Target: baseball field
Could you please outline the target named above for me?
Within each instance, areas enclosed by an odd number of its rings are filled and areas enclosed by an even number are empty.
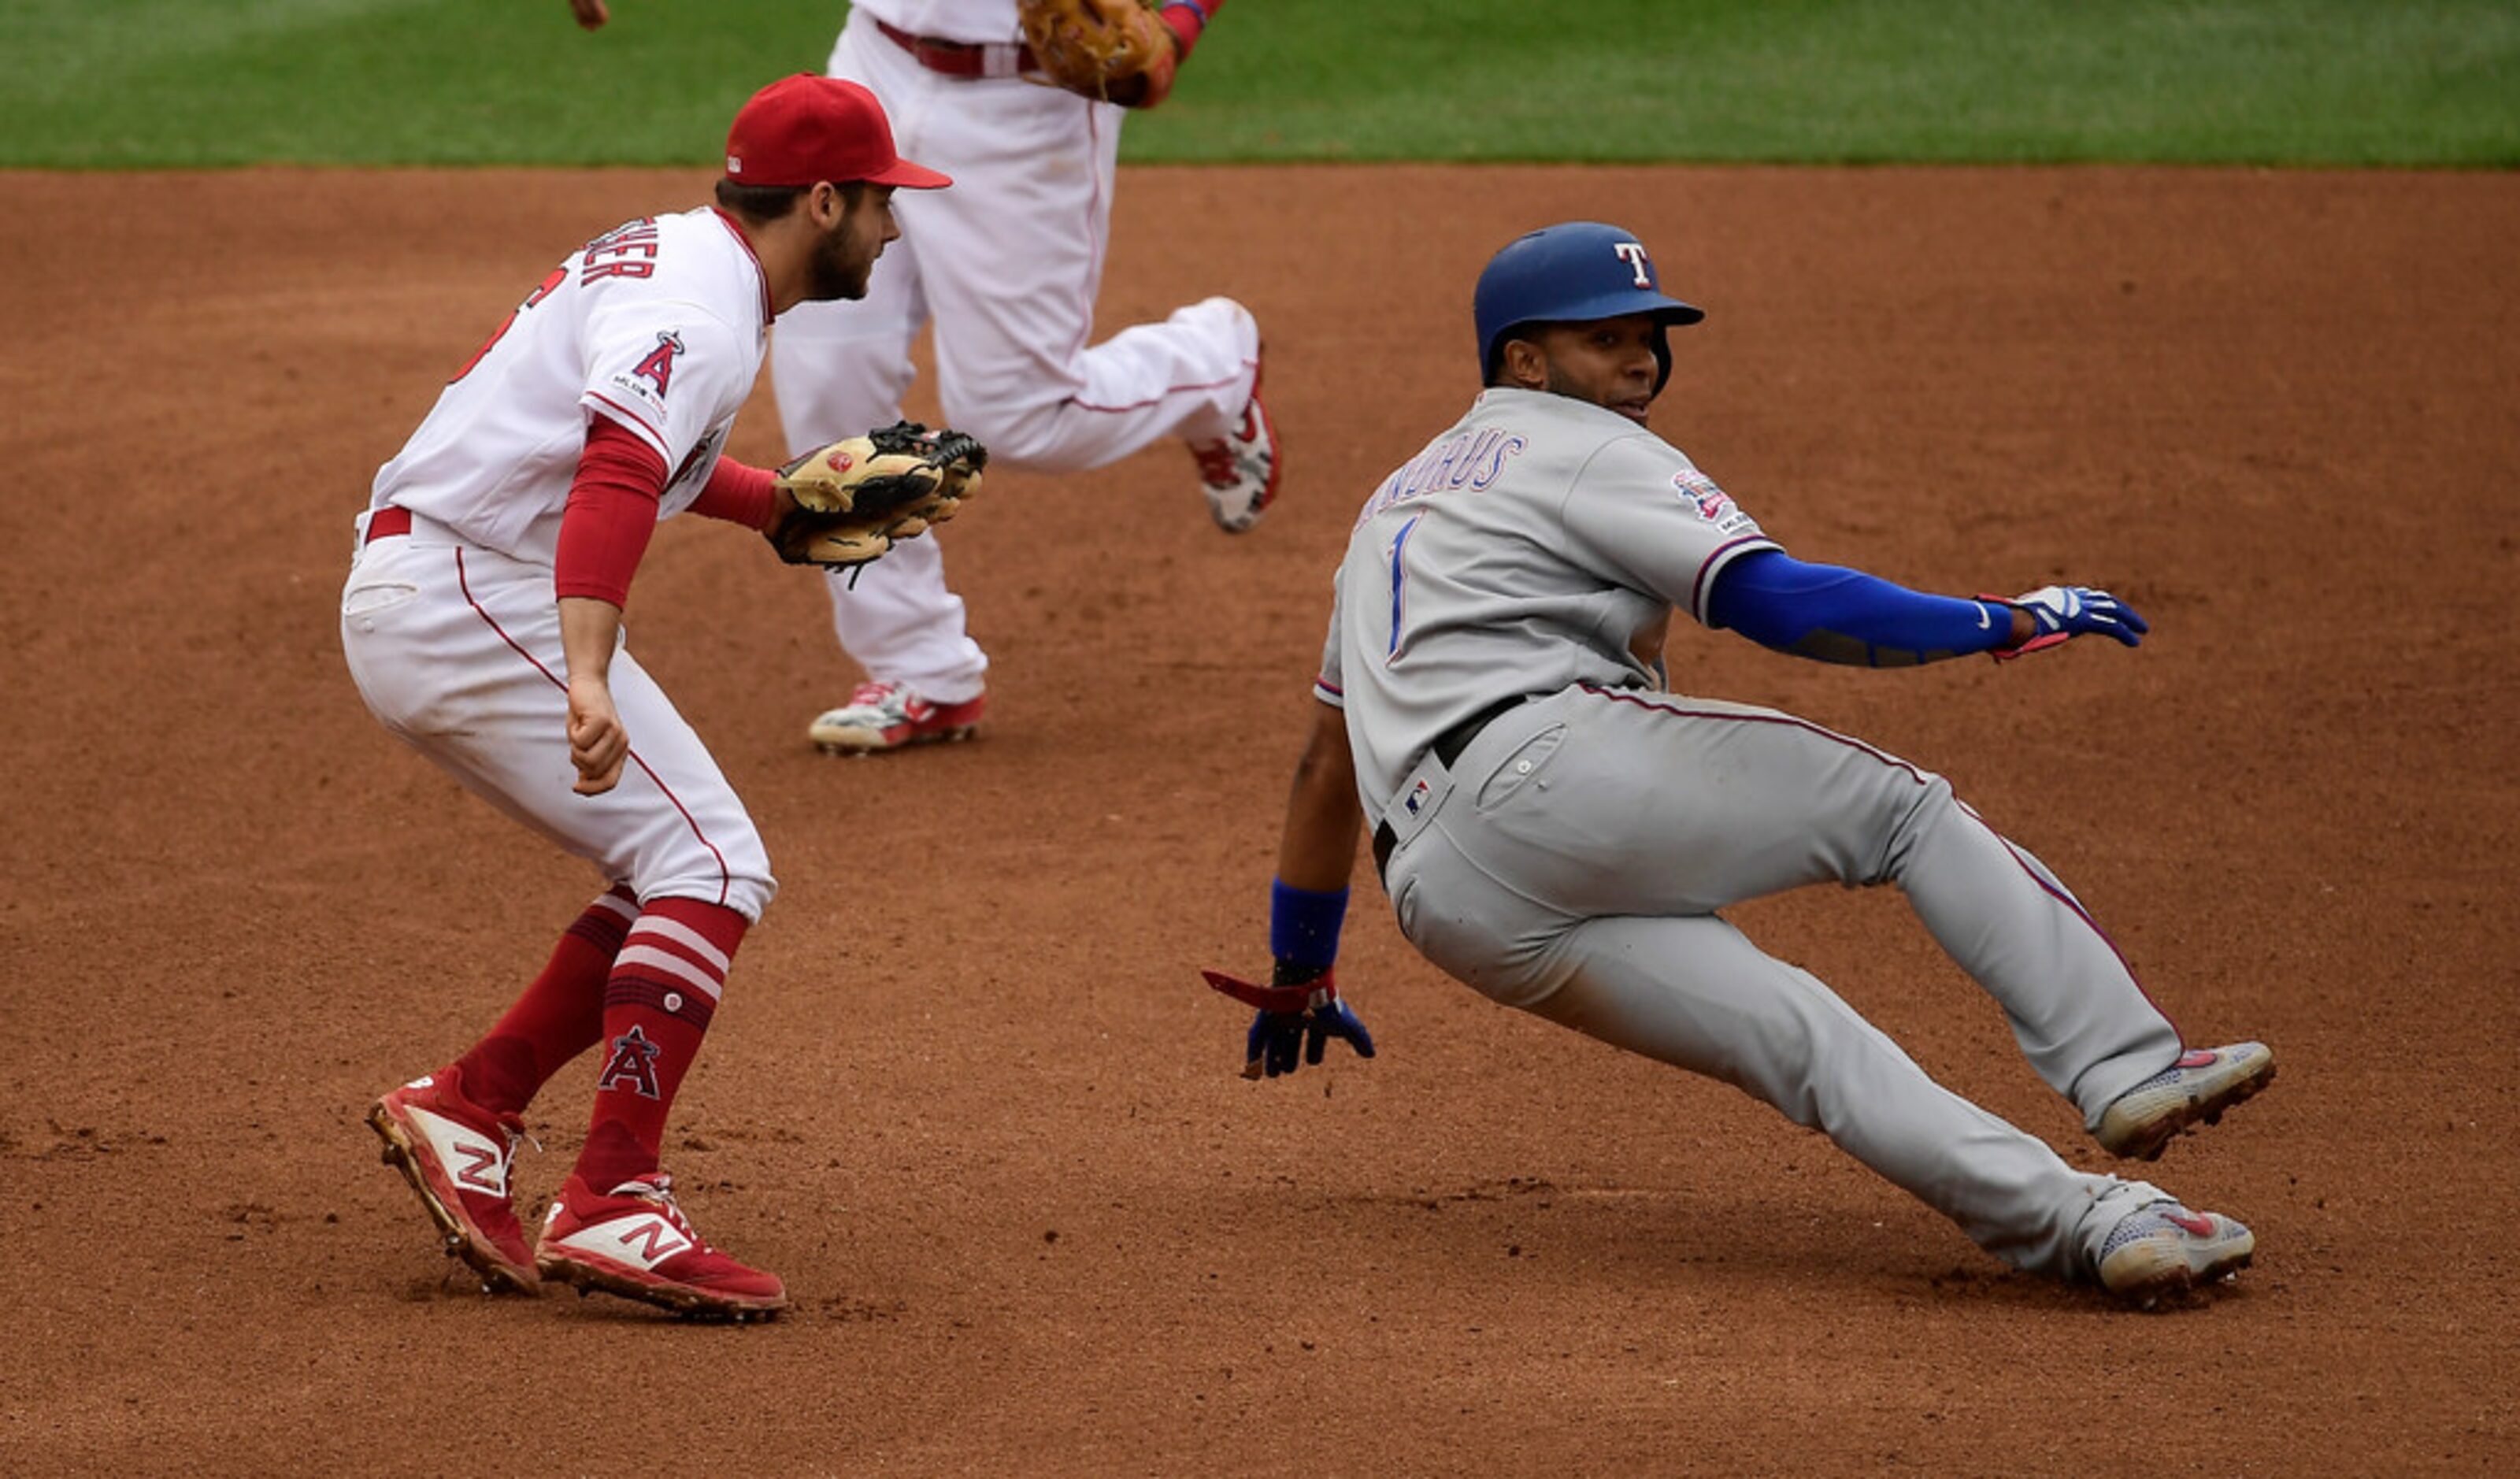
[[[781,879],[675,1112],[665,1157],[711,1240],[786,1277],[795,1310],[763,1326],[692,1325],[619,1300],[483,1298],[447,1259],[360,1119],[378,1093],[449,1057],[513,996],[597,880],[388,738],[344,672],[337,602],[367,487],[466,356],[564,249],[627,217],[703,201],[728,114],[761,81],[823,63],[838,4],[626,0],[589,36],[559,0],[287,0],[245,6],[35,0],[0,9],[0,460],[8,724],[0,725],[0,1473],[1492,1474],[2375,1474],[2509,1472],[2520,1438],[2519,622],[2520,540],[2520,6],[2505,3],[1686,4],[1357,3],[1238,0],[1127,147],[1099,315],[1105,332],[1227,291],[1261,319],[1287,483],[1258,530],[1223,537],[1169,448],[1086,475],[1001,473],[942,538],[993,669],[979,741],[849,762],[813,751],[803,725],[851,686],[818,585],[726,525],[668,521],[638,577],[631,637],[753,810]],[[2145,1314],[2005,1269],[1919,1205],[1749,1098],[1495,1007],[1416,956],[1361,858],[1339,978],[1382,1049],[1264,1084],[1238,1078],[1243,1018],[1196,969],[1265,969],[1269,877],[1336,561],[1358,503],[1474,391],[1468,285],[1505,240],[1571,216],[1629,226],[1708,321],[1687,332],[1654,422],[1792,551],[1939,592],[2106,585],[2152,620],[2145,644],[1883,673],[1802,664],[1681,622],[1668,653],[1676,689],[1783,707],[1918,761],[2059,871],[2193,1043],[2264,1038],[2282,1065],[2272,1091],[2142,1172],[2257,1231],[2257,1264],[2206,1299]],[[1803,891],[1733,916],[1762,946],[1827,980],[1941,1080],[2096,1171],[2110,1163],[1893,892]],[[566,1075],[529,1115],[519,1211],[549,1197],[586,1130]],[[766,380],[730,450],[781,461]]]

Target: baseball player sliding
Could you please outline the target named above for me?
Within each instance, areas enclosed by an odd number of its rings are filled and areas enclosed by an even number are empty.
[[[947,420],[985,440],[1000,462],[1053,472],[1099,469],[1168,438],[1189,443],[1212,518],[1229,532],[1251,528],[1280,486],[1276,433],[1260,396],[1260,333],[1251,312],[1229,297],[1210,297],[1089,345],[1106,250],[1119,138],[1126,111],[1158,105],[1224,0],[855,0],[829,60],[828,72],[869,86],[896,119],[903,147],[955,175],[955,191],[901,202],[905,240],[879,266],[862,302],[813,304],[782,320],[771,354],[775,393],[789,446],[798,451],[898,417],[913,375],[913,339],[932,321],[939,394]],[[987,654],[967,631],[965,602],[948,586],[938,544],[923,540],[854,579],[832,578],[829,587],[837,640],[868,675],[846,701],[812,720],[808,738],[832,752],[862,754],[972,736],[986,708]],[[581,24],[605,23],[602,0],[571,0]]]
[[[801,75],[763,88],[734,118],[716,206],[627,222],[562,260],[445,389],[408,443],[377,475],[341,604],[343,650],[364,701],[386,728],[508,814],[599,868],[609,884],[563,933],[544,968],[489,1032],[448,1064],[382,1097],[369,1118],[447,1241],[492,1289],[532,1292],[549,1279],[696,1314],[767,1317],[787,1304],[782,1281],[706,1245],[680,1209],[658,1156],[665,1120],[719,1003],[737,947],[776,891],[759,834],[705,747],[623,644],[620,612],[657,520],[687,511],[759,529],[788,560],[856,566],[952,513],[986,456],[967,438],[902,426],[822,449],[774,473],[720,455],[733,420],[754,381],[773,319],[799,302],[856,296],[895,229],[893,191],[946,187],[948,177],[898,157],[882,108],[862,87]],[[588,1140],[531,1249],[513,1210],[511,1177],[523,1109],[556,1071],[590,1047],[600,1048]]]
[[[1617,1046],[1736,1085],[1831,1139],[2010,1264],[2146,1301],[2219,1279],[2249,1263],[2255,1238],[2232,1218],[2191,1211],[2148,1183],[2076,1173],[2043,1143],[1947,1091],[1811,974],[1765,955],[1718,914],[1725,906],[1811,882],[1897,883],[1942,947],[2002,1005],[2027,1058],[2113,1154],[2148,1159],[2192,1122],[2212,1122],[2273,1077],[2272,1054],[2256,1042],[2191,1052],[2070,892],[2035,858],[1992,829],[1933,773],[1786,713],[1666,693],[1646,657],[1672,607],[1778,650],[1822,661],[1900,667],[1986,651],[2002,660],[2091,635],[2137,646],[2146,623],[2104,591],[2051,586],[2006,601],[1925,596],[1850,569],[1799,562],[1645,421],[1671,371],[1667,331],[1704,315],[1662,291],[1643,245],[1616,227],[1578,221],[1528,234],[1498,252],[1477,282],[1475,315],[1486,386],[1466,415],[1387,478],[1363,507],[1338,574],[1314,729],[1289,803],[1271,912],[1275,979],[1264,987],[1209,972],[1210,983],[1254,1007],[1246,1075],[1289,1073],[1339,1038],[1371,1056],[1372,1038],[1336,995],[1333,966],[1359,827],[1371,819],[1374,861],[1404,935],[1429,960],[1487,996]]]

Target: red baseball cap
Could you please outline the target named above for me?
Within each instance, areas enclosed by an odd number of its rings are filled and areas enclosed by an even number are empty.
[[[873,93],[858,83],[803,72],[770,84],[754,94],[735,116],[726,145],[726,176],[741,185],[804,188],[825,180],[836,184],[856,182],[920,189],[941,188],[953,183],[947,175],[899,157],[885,112]]]

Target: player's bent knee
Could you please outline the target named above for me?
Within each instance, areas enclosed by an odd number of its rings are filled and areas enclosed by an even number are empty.
[[[719,905],[742,916],[748,923],[757,923],[779,889],[764,861],[758,866],[743,865],[731,858],[722,866],[714,856],[703,862],[664,868],[650,875],[634,877],[631,884],[641,899],[682,897]]]
[[[644,898],[688,898],[718,905],[742,916],[748,924],[757,924],[776,892],[776,881],[765,877],[712,877],[667,878],[641,892]]]

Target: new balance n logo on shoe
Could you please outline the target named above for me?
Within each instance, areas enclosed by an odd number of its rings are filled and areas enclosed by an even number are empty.
[[[622,1036],[611,1041],[611,1055],[599,1077],[597,1092],[612,1091],[618,1084],[624,1084],[641,1097],[655,1100],[660,1097],[654,1067],[654,1060],[660,1053],[659,1048],[646,1038],[640,1028],[634,1025]]]
[[[617,1242],[645,1267],[652,1269],[665,1259],[692,1246],[691,1241],[662,1217],[651,1217],[635,1222],[620,1233]]]
[[[466,1163],[455,1172],[454,1178],[460,1186],[501,1196],[507,1195],[506,1176],[499,1151],[490,1145],[459,1143],[450,1146]]]

